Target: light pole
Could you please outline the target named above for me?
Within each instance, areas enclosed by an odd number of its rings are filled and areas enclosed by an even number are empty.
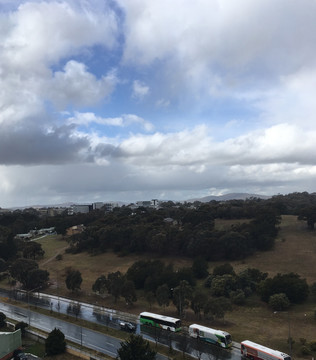
[[[290,320],[290,316],[289,312],[287,312],[288,324],[288,336],[289,348],[290,354],[289,354],[292,359],[292,340],[291,335]]]
[[[289,351],[289,355],[292,359],[292,345],[291,330],[290,319],[290,315],[289,311],[287,311],[283,313],[287,313],[288,329],[288,337]],[[279,311],[274,311],[274,315],[275,314],[279,313]]]
[[[30,304],[29,297],[29,293],[35,290],[37,290],[41,288],[43,286],[38,286],[40,287],[37,287],[33,289],[27,291],[27,295],[28,307],[29,326],[30,326]]]

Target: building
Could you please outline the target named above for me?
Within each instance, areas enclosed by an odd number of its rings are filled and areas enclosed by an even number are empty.
[[[11,359],[13,355],[13,352],[18,349],[21,348],[22,344],[21,334],[21,330],[20,329],[14,332],[6,332],[0,333],[0,360],[4,360]]]
[[[104,205],[104,203],[102,202],[96,202],[92,204],[92,206],[93,210],[97,210],[102,208]]]
[[[91,204],[77,204],[72,206],[72,212],[73,214],[78,213],[88,213],[93,210],[93,205]]]
[[[137,201],[136,203],[137,207],[146,207],[144,208],[148,207],[151,207],[152,205],[151,201]]]
[[[114,208],[119,207],[119,204],[117,203],[110,202],[112,203],[104,203],[104,206],[105,212],[109,212],[113,211]]]

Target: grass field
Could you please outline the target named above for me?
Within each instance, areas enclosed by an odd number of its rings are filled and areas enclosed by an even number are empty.
[[[273,347],[288,353],[289,349],[287,342],[289,330],[294,341],[293,350],[296,359],[302,357],[299,352],[301,337],[309,342],[316,341],[316,321],[313,314],[316,309],[316,299],[311,299],[303,305],[295,305],[286,313],[275,313],[254,296],[248,300],[247,306],[235,307],[232,312],[227,313],[224,320],[213,322],[200,320],[199,322],[211,327],[217,327],[230,332],[235,340],[239,341],[247,339]],[[49,271],[52,284],[49,291],[66,296],[72,296],[65,287],[65,270],[70,267],[80,270],[84,279],[81,287],[80,300],[101,304],[137,314],[141,311],[148,310],[159,312],[164,312],[157,305],[150,309],[147,303],[141,299],[131,308],[127,308],[123,301],[114,304],[111,296],[103,299],[94,295],[91,290],[92,285],[98,276],[119,270],[124,273],[135,261],[149,257],[136,255],[120,257],[110,252],[92,257],[86,253],[73,255],[64,253],[68,243],[61,238],[47,237],[39,240],[46,254],[40,263],[40,267]],[[296,272],[310,284],[316,282],[316,232],[309,232],[304,222],[299,222],[295,216],[283,216],[279,234],[273,251],[258,253],[242,261],[231,262],[236,272],[249,267],[257,268],[273,276],[278,273]],[[175,268],[189,266],[193,263],[191,259],[163,258],[164,261],[174,263]],[[189,323],[198,321],[191,312],[187,311],[185,320]],[[217,221],[216,227],[230,227],[231,221]],[[221,263],[209,263],[209,272]],[[168,307],[167,312],[175,316],[175,309]],[[55,256],[62,253],[62,259],[58,261]]]

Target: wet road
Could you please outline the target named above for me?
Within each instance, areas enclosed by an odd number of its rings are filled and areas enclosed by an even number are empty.
[[[119,320],[125,320],[133,322],[136,326],[136,333],[140,334],[147,339],[190,354],[195,357],[205,360],[209,359],[240,360],[240,350],[235,348],[228,350],[223,349],[198,341],[187,336],[144,326],[140,326],[135,315],[120,312],[95,305],[78,302],[63,298],[48,295],[41,293],[28,293],[24,291],[14,291],[14,293],[3,290],[0,290],[0,296],[3,296],[21,301],[56,312],[66,314],[113,328],[120,329],[119,324]],[[65,334],[66,338],[80,344],[105,353],[111,356],[116,356],[116,349],[120,347],[120,340],[113,339],[79,326],[73,325],[63,321],[36,313],[27,309],[23,309],[7,304],[0,303],[1,308],[7,307],[10,312],[7,316],[17,320],[26,322],[35,327],[50,332],[54,327],[58,327]],[[106,339],[98,337],[105,336]]]

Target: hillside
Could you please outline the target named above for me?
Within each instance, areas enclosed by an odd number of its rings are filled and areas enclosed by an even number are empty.
[[[314,320],[315,302],[312,298],[305,304],[292,306],[289,313],[275,313],[265,304],[255,297],[251,297],[248,301],[246,306],[234,306],[233,311],[226,314],[224,321],[199,321],[208,326],[221,328],[230,332],[236,341],[248,339],[288,352],[288,346],[286,342],[290,324],[291,334],[295,341],[293,350],[297,352],[295,358],[299,358],[300,338],[305,338],[308,342],[316,340],[316,321]],[[94,256],[83,253],[73,255],[64,253],[66,242],[61,240],[51,242],[51,238],[45,238],[40,241],[46,251],[45,257],[41,262],[41,267],[48,270],[53,284],[49,291],[70,297],[64,283],[64,278],[65,269],[71,267],[80,270],[84,279],[80,299],[110,307],[117,308],[137,314],[141,311],[150,310],[163,313],[163,309],[156,305],[150,308],[145,300],[140,298],[134,306],[127,308],[122,300],[115,304],[110,296],[103,299],[94,295],[91,290],[91,286],[98,276],[119,270],[124,274],[135,261],[149,257],[138,255],[120,257],[110,252]],[[316,232],[307,231],[306,222],[298,221],[296,216],[282,216],[279,234],[273,251],[259,252],[244,260],[231,262],[236,272],[248,267],[256,268],[273,276],[278,273],[285,273],[294,272],[299,274],[302,278],[306,278],[309,285],[316,282],[316,268],[315,264],[316,244]],[[176,268],[192,265],[192,259],[162,258],[167,263],[173,262]],[[234,221],[219,220],[216,225],[220,227],[230,227]],[[191,311],[187,310],[186,315],[186,322],[196,322],[197,320]],[[209,273],[220,263],[214,262],[209,264]],[[171,306],[166,309],[166,313],[176,315],[175,310]],[[58,261],[54,257],[59,253],[63,253],[62,260]]]
[[[284,215],[283,214],[280,226],[280,231],[276,240],[275,248],[273,250],[265,252],[258,252],[252,256],[242,261],[232,262],[233,266],[237,270],[249,267],[257,268],[262,271],[267,272],[269,276],[273,276],[278,273],[285,273],[292,272],[300,274],[310,284],[316,281],[316,268],[315,264],[316,250],[316,232],[312,232],[308,230],[304,221],[298,221],[296,216]]]

